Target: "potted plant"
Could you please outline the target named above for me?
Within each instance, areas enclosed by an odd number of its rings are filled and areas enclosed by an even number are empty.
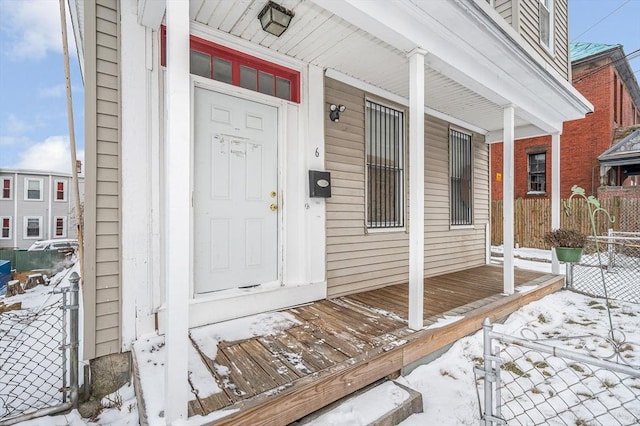
[[[544,237],[545,242],[547,243],[555,249],[558,260],[562,262],[579,262],[584,248],[587,241],[587,236],[581,232],[571,229],[560,228],[547,233]]]

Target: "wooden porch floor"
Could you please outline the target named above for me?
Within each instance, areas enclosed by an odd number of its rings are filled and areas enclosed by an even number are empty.
[[[528,291],[502,296],[502,267],[487,265],[468,270],[425,279],[424,306],[425,325],[429,325],[446,315],[465,316],[460,320],[444,327],[414,331],[407,328],[408,284],[402,284],[329,300],[320,301],[286,310],[301,323],[274,335],[218,344],[217,359],[211,359],[199,351],[212,377],[224,391],[205,398],[197,398],[189,402],[189,415],[204,415],[222,409],[238,410],[213,423],[223,425],[252,424],[286,425],[381,378],[398,374],[403,367],[479,329],[485,317],[495,320],[503,317],[524,305],[562,288],[563,277],[517,269],[515,273],[516,286],[527,286]],[[220,377],[218,371],[229,371],[228,376]]]

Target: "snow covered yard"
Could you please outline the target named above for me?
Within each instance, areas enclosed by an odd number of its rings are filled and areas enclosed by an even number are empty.
[[[482,363],[482,331],[458,341],[443,355],[429,364],[421,366],[398,381],[423,393],[424,413],[411,416],[401,425],[477,425],[481,419],[473,367]],[[583,336],[592,334],[606,335],[608,331],[608,319],[603,300],[566,291],[562,291],[525,306],[513,314],[502,324],[494,324],[494,330],[503,334],[547,337]],[[75,425],[133,425],[138,423],[138,412],[132,386],[126,386],[105,399],[102,404],[108,406],[96,420],[82,419],[75,410],[68,414],[36,419],[20,424],[32,426]],[[287,326],[296,319],[278,314],[248,317],[238,322],[235,327],[225,328],[215,325],[195,330],[192,338],[213,358],[219,341],[269,333]],[[386,407],[390,409],[402,399],[379,390],[372,398],[363,398],[347,403],[323,419],[323,426],[366,424],[354,413],[380,411]],[[633,342],[635,350],[626,352],[628,363],[640,367],[640,305],[615,301],[612,310],[612,318],[615,329],[623,331],[628,342]],[[153,369],[157,381],[155,394],[145,396],[146,403],[158,414],[162,409],[163,381],[162,336],[152,336],[140,341],[136,350],[149,369]],[[25,301],[23,306],[38,306],[38,298],[49,297],[47,288],[39,287],[20,297]],[[539,271],[549,272],[551,263],[516,260],[516,266],[532,265]],[[199,380],[199,368],[206,368],[200,359],[190,359],[191,380]],[[576,340],[570,340],[566,347],[577,350],[580,346]],[[630,388],[640,400],[640,382]],[[229,412],[213,412],[207,420],[212,420]],[[535,251],[529,258],[551,254]],[[190,419],[189,424],[203,421],[201,417]],[[211,384],[209,391],[215,392],[217,385]],[[151,424],[162,420],[156,416]]]

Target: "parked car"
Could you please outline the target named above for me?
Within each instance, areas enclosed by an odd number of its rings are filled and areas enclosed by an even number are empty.
[[[29,247],[28,251],[56,250],[63,249],[67,249],[71,248],[75,250],[78,246],[78,239],[55,239],[53,240],[47,240],[37,241]]]

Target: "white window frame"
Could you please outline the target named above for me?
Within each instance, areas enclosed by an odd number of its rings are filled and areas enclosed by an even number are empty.
[[[10,216],[0,216],[0,239],[10,239],[12,238],[13,228],[12,217]],[[9,220],[9,233],[7,237],[5,237],[1,234],[4,229],[4,222],[5,218]]]
[[[44,192],[43,190],[44,186],[44,180],[41,178],[25,178],[24,181],[24,200],[27,201],[43,201],[44,197],[43,198]],[[29,182],[32,182],[30,181],[35,181],[39,182],[40,190],[39,188],[39,193],[40,197],[37,199],[29,198],[29,193],[28,195],[29,187]]]
[[[449,197],[449,219],[450,229],[458,229],[473,228],[475,221],[475,196],[474,185],[475,163],[475,151],[473,138],[473,134],[467,131],[451,125],[447,133],[448,155],[448,181],[449,189],[448,193]],[[468,138],[469,146],[469,165],[470,169],[469,184],[469,198],[470,204],[468,208],[469,210],[469,223],[454,223],[453,216],[454,201],[452,199],[452,174],[453,153],[451,141],[452,131],[464,136]]]
[[[53,192],[53,198],[54,202],[66,202],[68,199],[68,195],[67,197],[68,192],[67,187],[68,189],[67,181],[65,180],[56,180],[54,181]],[[59,182],[63,184],[63,196],[62,200],[57,198],[58,192],[58,186]]]
[[[10,176],[4,176],[0,177],[0,199],[3,200],[12,200],[13,198],[14,189],[13,182],[13,178]],[[9,181],[9,196],[8,198],[4,197],[4,183],[5,181]]]
[[[67,217],[65,216],[55,216],[54,219],[53,234],[53,238],[66,238],[67,236]],[[62,234],[58,235],[57,232],[57,225],[58,219],[62,219],[63,223],[62,228]]]
[[[406,231],[406,180],[405,152],[407,145],[405,127],[405,121],[406,111],[395,106],[389,105],[377,99],[369,98],[365,98],[365,105],[365,187],[365,227],[367,233],[388,232],[402,232]],[[369,219],[369,164],[368,160],[369,148],[368,130],[370,117],[367,112],[369,103],[377,105],[383,108],[390,109],[401,114],[401,121],[398,128],[399,132],[399,149],[398,165],[396,169],[400,174],[400,188],[396,190],[396,196],[400,197],[399,204],[401,224],[397,224],[381,222],[375,222]]]
[[[554,7],[555,3],[554,0],[539,0],[539,34],[540,44],[546,51],[552,55],[554,54],[554,28],[555,30]],[[547,45],[545,41],[542,36],[543,32],[543,27],[542,12],[545,11],[548,13],[548,26],[547,30],[549,34],[549,41]]]
[[[26,216],[24,217],[23,228],[23,239],[36,239],[34,240],[42,239],[43,223],[43,217],[41,216]],[[30,219],[37,219],[39,224],[39,234],[36,236],[28,236],[28,223]]]

